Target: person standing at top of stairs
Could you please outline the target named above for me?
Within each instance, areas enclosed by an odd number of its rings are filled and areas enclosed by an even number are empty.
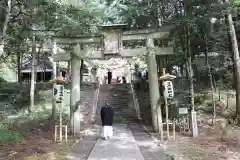
[[[108,74],[108,84],[111,84],[112,77],[112,73],[109,69]]]

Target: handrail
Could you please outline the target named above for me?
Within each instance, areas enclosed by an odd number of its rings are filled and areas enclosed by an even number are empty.
[[[134,108],[136,112],[136,115],[138,120],[142,120],[140,112],[138,100],[137,100],[135,91],[134,91],[132,83],[130,83],[132,93],[133,97],[133,102]]]

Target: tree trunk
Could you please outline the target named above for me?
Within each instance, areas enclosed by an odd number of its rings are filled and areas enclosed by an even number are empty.
[[[57,70],[56,68],[57,72],[57,77],[61,77],[62,73],[61,75],[60,64],[58,61],[56,64],[57,66]]]
[[[67,73],[70,74],[71,70],[71,63],[72,62],[68,61],[67,66]]]
[[[30,96],[30,105],[28,109],[29,114],[32,110],[34,106],[34,98],[35,94],[34,96],[35,88],[35,75],[36,77],[35,72],[36,56],[36,44],[35,35],[33,35],[32,44],[32,61],[31,76],[31,81]]]
[[[4,52],[4,42],[7,29],[10,18],[11,10],[12,1],[10,0],[8,0],[7,3],[5,18],[4,22],[3,23],[2,34],[1,32],[0,39],[0,56],[2,56]]]
[[[57,116],[56,109],[56,100],[54,94],[52,97],[52,117],[51,115],[52,120],[54,120],[55,122],[56,118],[56,114]],[[53,71],[52,75],[52,79],[56,79],[57,75],[57,63],[52,60]],[[52,47],[52,55],[57,54],[57,47],[56,42],[53,42]],[[54,82],[53,87],[54,88],[56,84]]]
[[[229,12],[226,17],[227,17],[228,33],[229,39],[231,42],[232,55],[234,67],[233,66],[234,70],[235,85],[236,95],[236,110],[237,122],[239,126],[240,124],[240,68],[239,55],[238,44],[236,36],[235,28],[233,23],[232,16],[231,12]],[[225,3],[229,4],[229,0],[225,0]]]
[[[193,71],[192,62],[191,39],[190,27],[186,23],[186,45],[187,45],[186,49],[187,61],[186,60],[187,73],[189,81],[189,88],[190,98],[191,110],[195,110],[194,97],[194,88]],[[192,16],[192,13],[191,0],[185,0],[184,3],[186,17],[191,20]]]
[[[215,124],[216,116],[216,107],[215,96],[215,92],[213,78],[212,74],[211,69],[208,58],[208,43],[206,35],[205,37],[205,48],[206,46],[205,51],[205,56],[206,54],[205,60],[208,70],[209,77],[210,81],[211,90],[212,94],[212,99],[213,115],[212,124]]]
[[[44,72],[43,72],[43,80],[45,82],[46,81],[46,69],[47,69],[46,62],[47,61],[47,54],[46,53],[44,53]],[[45,83],[44,83],[45,84]]]
[[[190,98],[191,110],[195,110],[194,97],[194,84],[193,73],[192,64],[191,55],[189,55],[187,59],[186,65],[187,69],[187,73],[189,81],[189,94]]]
[[[43,43],[42,41],[39,47],[38,46],[38,51],[36,55],[36,64],[34,65],[39,66],[40,64],[40,56],[41,50],[43,47]],[[39,77],[40,75],[39,80],[42,81],[43,77],[43,76],[42,72],[38,73],[40,74]],[[38,81],[37,77],[38,79],[38,75],[35,76],[36,80],[37,81]]]
[[[208,51],[206,51],[204,52],[205,62],[206,67],[208,64]],[[208,47],[206,36],[205,38],[205,44],[206,42],[205,46],[207,50],[208,50],[207,46]]]
[[[190,32],[191,27],[187,22],[185,29],[186,27],[186,45],[187,43],[186,50],[186,56],[187,62],[186,60],[187,68],[189,83],[189,87],[190,101],[191,107],[190,120],[191,118],[190,125],[190,129],[191,127],[193,137],[197,137],[198,136],[197,119],[195,110],[194,97],[195,96],[194,91],[194,82],[193,75],[192,60],[193,56],[192,58],[191,41],[191,30]],[[184,5],[185,17],[190,21],[192,21],[193,17],[192,11],[193,7],[192,4],[192,0],[184,0]]]
[[[17,61],[18,75],[18,82],[21,83],[22,83],[22,79],[21,68],[21,52],[17,52]]]
[[[83,76],[84,62],[83,58],[82,60],[81,58],[81,62],[80,73],[80,81],[82,85]]]

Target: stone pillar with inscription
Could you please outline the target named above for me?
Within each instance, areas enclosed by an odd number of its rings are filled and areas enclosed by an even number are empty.
[[[149,84],[150,100],[152,117],[152,121],[153,129],[156,131],[158,131],[158,124],[157,113],[158,101],[160,97],[159,90],[158,78],[157,71],[157,66],[155,53],[154,46],[154,40],[150,38],[148,38],[146,44],[147,42],[147,58],[148,74]]]
[[[191,123],[192,127],[191,125],[192,129],[192,136],[194,137],[198,137],[198,132],[197,121],[197,117],[196,112],[197,111],[193,110],[191,112]]]

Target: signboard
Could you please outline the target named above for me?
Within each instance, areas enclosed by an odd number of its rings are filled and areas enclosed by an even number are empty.
[[[56,84],[55,86],[54,84],[53,92],[53,96],[54,94],[57,103],[62,103],[64,95],[64,86],[62,85]]]
[[[179,115],[189,114],[188,113],[188,108],[179,108]]]
[[[103,41],[102,45],[103,49],[102,51],[104,56],[107,55],[115,56],[119,56],[122,48],[122,37],[123,27],[127,25],[124,24],[113,24],[111,25],[107,25],[103,26]]]
[[[165,81],[163,82],[164,90],[164,94],[165,98],[170,99],[172,99],[174,97],[174,93],[172,81]]]
[[[120,36],[121,32],[120,34],[118,30],[118,32],[114,30],[110,30],[112,31],[105,32],[104,35],[104,54],[111,54],[118,53],[120,52],[119,48],[120,50]]]

